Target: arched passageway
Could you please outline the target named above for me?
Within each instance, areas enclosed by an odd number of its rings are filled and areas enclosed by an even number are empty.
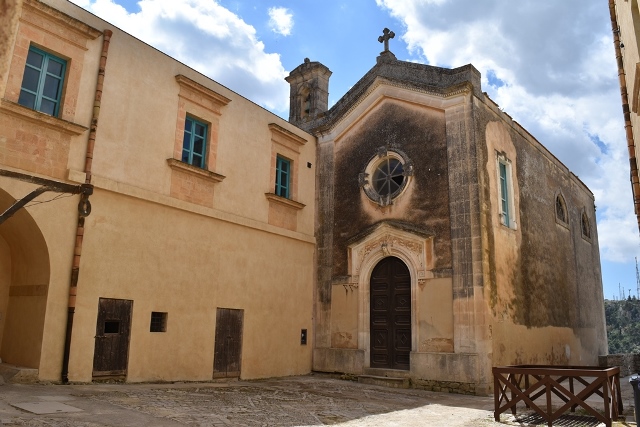
[[[25,209],[21,209],[0,226],[0,357],[3,362],[31,368],[39,368],[46,307],[50,276],[50,266],[48,249],[43,235],[34,219]],[[0,213],[5,210],[14,203],[16,199],[0,188]]]

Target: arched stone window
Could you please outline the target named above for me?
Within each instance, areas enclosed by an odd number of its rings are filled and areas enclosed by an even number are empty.
[[[556,220],[560,223],[564,225],[568,225],[568,216],[566,204],[564,198],[559,192],[556,196],[555,205]]]
[[[309,93],[304,100],[303,111],[303,117],[305,117],[309,115],[311,110],[311,94]]]
[[[581,217],[581,226],[582,236],[587,239],[591,239],[591,225],[588,217],[586,213],[586,212],[583,211]]]
[[[306,82],[305,84],[301,85],[298,92],[298,101],[299,115],[301,119],[305,119],[310,117],[312,112],[313,105],[312,104],[312,86]]]

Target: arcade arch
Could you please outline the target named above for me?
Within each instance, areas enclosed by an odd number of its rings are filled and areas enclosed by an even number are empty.
[[[3,362],[30,368],[39,368],[46,306],[50,277],[50,266],[49,253],[45,239],[35,220],[25,209],[21,209],[0,226],[0,357]],[[14,203],[16,199],[0,188],[0,211],[3,211]]]

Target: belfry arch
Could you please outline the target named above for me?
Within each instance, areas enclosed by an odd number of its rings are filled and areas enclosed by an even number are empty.
[[[50,277],[50,266],[49,253],[44,236],[32,216],[25,209],[21,209],[0,226],[0,357],[3,362],[30,368],[38,368],[40,363],[46,306]],[[17,200],[0,188],[0,211],[4,211]]]

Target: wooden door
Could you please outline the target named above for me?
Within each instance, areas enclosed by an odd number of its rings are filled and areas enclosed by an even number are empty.
[[[133,301],[127,300],[100,298],[98,310],[93,367],[93,377],[126,375],[128,360],[128,355],[132,309]]]
[[[400,259],[393,257],[388,257],[379,262],[372,272],[370,284],[370,367],[375,368],[410,370],[409,356],[411,351],[411,280],[408,268]]]
[[[213,378],[228,377],[239,377],[240,373],[243,321],[243,310],[233,309],[218,308],[216,320]]]

